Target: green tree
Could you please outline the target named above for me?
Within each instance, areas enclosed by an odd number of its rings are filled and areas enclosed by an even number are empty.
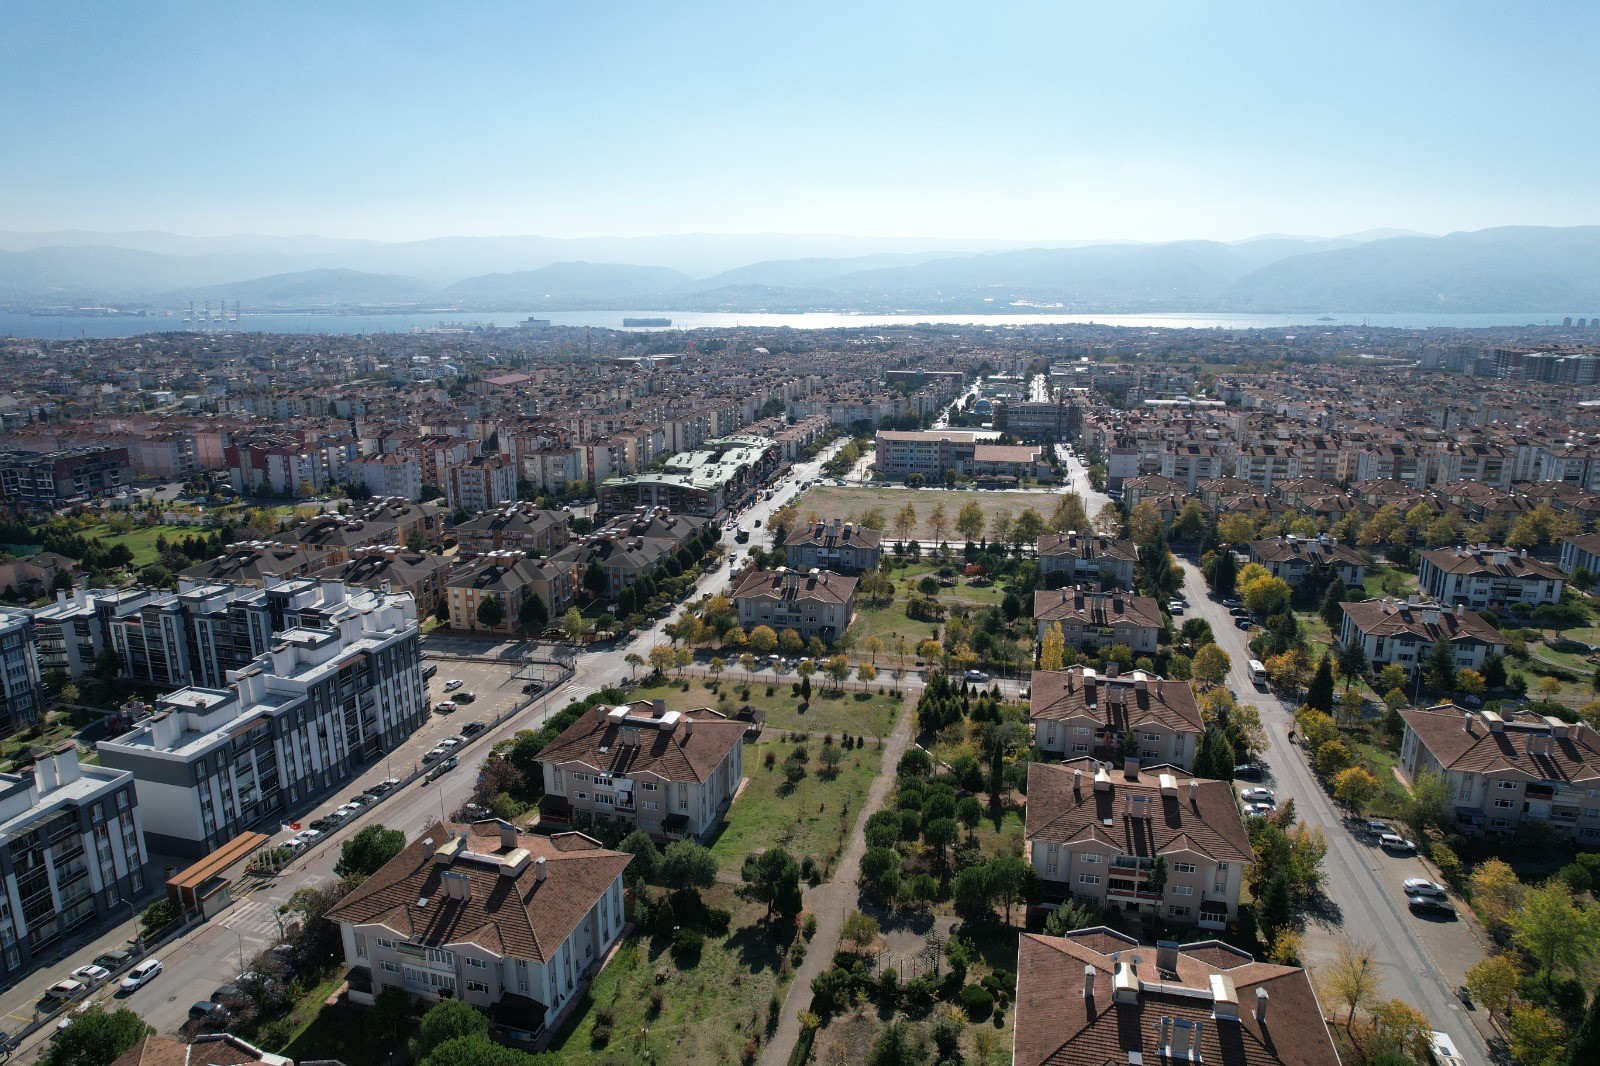
[[[548,608],[544,601],[537,593],[530,591],[519,606],[518,618],[519,623],[525,632],[540,632],[548,625],[549,617]]]
[[[1456,670],[1453,652],[1448,642],[1441,639],[1434,642],[1424,660],[1424,672],[1427,683],[1438,691],[1453,691]]]
[[[1515,1000],[1521,978],[1520,968],[1509,955],[1502,953],[1484,958],[1470,968],[1465,975],[1466,986],[1473,999],[1488,1009],[1492,1017],[1504,1014]]]
[[[678,892],[687,892],[712,887],[716,882],[717,862],[708,849],[693,841],[675,841],[664,850],[660,867],[660,878],[663,885],[669,889]]]
[[[533,1055],[498,1043],[486,1034],[473,1034],[448,1040],[435,1047],[431,1053],[420,1059],[418,1066],[547,1066],[555,1061],[550,1054]]]
[[[852,945],[853,949],[859,953],[866,951],[878,938],[880,931],[879,921],[875,918],[858,910],[846,916],[841,927],[841,940]]]
[[[483,1011],[461,1000],[445,1000],[433,1006],[425,1013],[420,1022],[416,1050],[418,1059],[424,1059],[436,1048],[447,1041],[470,1036],[487,1036],[489,1028],[489,1019]]]
[[[476,613],[476,618],[479,624],[486,628],[493,629],[498,627],[503,623],[505,615],[504,609],[497,596],[490,594],[481,597]]]
[[[1449,786],[1442,774],[1432,771],[1423,771],[1414,775],[1411,784],[1411,792],[1406,811],[1406,820],[1419,841],[1426,836],[1430,828],[1443,828],[1446,823],[1446,813],[1450,800]]]
[[[403,831],[389,829],[381,824],[373,824],[365,827],[342,845],[340,857],[333,871],[340,877],[354,875],[369,876],[375,873],[401,852],[407,843]]]
[[[1591,998],[1589,1006],[1583,1018],[1568,1044],[1566,1066],[1589,1066],[1600,1061],[1600,991]]]
[[[775,910],[782,918],[792,920],[801,910],[800,867],[787,851],[780,847],[772,847],[758,855],[747,856],[741,871],[746,894],[767,906],[766,917],[770,923]]]
[[[583,573],[582,582],[585,589],[593,596],[601,596],[606,592],[608,585],[606,572],[596,559],[590,559]]]
[[[107,1011],[103,1005],[97,1005],[75,1017],[71,1025],[57,1034],[53,1043],[42,1059],[44,1066],[106,1066],[131,1049],[144,1037],[155,1032],[138,1014],[126,1008]]]
[[[1337,634],[1342,627],[1343,613],[1342,603],[1345,599],[1348,591],[1342,579],[1336,573],[1327,586],[1320,606],[1319,615],[1332,633]]]
[[[662,858],[661,851],[646,831],[639,829],[630,833],[617,845],[617,849],[634,856],[627,868],[628,875],[648,883],[653,882],[657,879]]]
[[[1576,904],[1565,884],[1555,878],[1524,892],[1520,908],[1513,913],[1510,920],[1513,931],[1513,943],[1538,965],[1547,989],[1553,986],[1555,978],[1560,971],[1579,972],[1581,967],[1600,950],[1600,922],[1592,908]]]
[[[1213,685],[1220,685],[1224,680],[1231,665],[1231,657],[1215,643],[1203,645],[1195,654],[1191,664],[1191,674],[1196,680]]]
[[[1326,654],[1318,665],[1307,691],[1306,704],[1314,709],[1327,714],[1332,714],[1334,698],[1334,680],[1332,663]]]
[[[568,642],[577,642],[583,635],[587,628],[587,624],[578,608],[574,607],[564,613],[561,624],[563,636]]]
[[[1371,800],[1378,792],[1379,784],[1375,777],[1361,766],[1346,768],[1335,775],[1333,781],[1335,799],[1358,816],[1362,814]]]
[[[1565,1028],[1559,1018],[1543,1007],[1530,1004],[1518,1004],[1511,1012],[1509,1045],[1513,1057],[1524,1066],[1553,1066],[1561,1060],[1565,1038]]]
[[[1238,567],[1236,558],[1230,550],[1222,550],[1215,555],[1208,576],[1212,591],[1218,597],[1232,596],[1236,590],[1236,583]]]
[[[875,1039],[865,1061],[865,1066],[919,1066],[926,1061],[927,1049],[920,1032],[903,1019],[888,1022]]]
[[[1339,675],[1344,679],[1347,688],[1364,673],[1368,665],[1368,659],[1362,643],[1357,639],[1353,639],[1337,649]]]

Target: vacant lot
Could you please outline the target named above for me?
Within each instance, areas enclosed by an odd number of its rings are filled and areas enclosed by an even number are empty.
[[[193,535],[205,535],[210,532],[202,527],[169,525],[141,526],[126,534],[112,533],[108,525],[100,524],[83,529],[83,535],[87,538],[99,538],[108,546],[119,543],[126,545],[133,554],[135,566],[144,566],[156,562],[159,556],[156,546],[157,538],[164,536],[169,543]]]
[[[679,958],[669,950],[669,938],[640,927],[627,939],[587,992],[574,1019],[550,1046],[561,1062],[599,1064],[650,1062],[665,1063],[737,1063],[748,1041],[765,1033],[770,999],[781,996],[787,978],[780,967],[789,938],[778,939],[763,922],[764,907],[741,900],[731,886],[720,884],[702,893],[707,907],[730,911],[732,921],[727,932],[708,934],[698,957]],[[597,1022],[607,1037],[596,1036]]]
[[[745,704],[764,713],[768,729],[797,730],[815,733],[848,733],[869,736],[886,736],[891,730],[902,700],[891,695],[866,694],[855,691],[825,693],[820,690],[828,682],[814,675],[812,698],[809,704],[792,692],[799,678],[792,670],[779,676],[762,670],[746,687],[742,681],[722,680],[714,690],[707,681],[666,682],[641,686],[629,694],[634,699],[663,698],[669,709],[681,711],[709,707],[732,717]],[[886,677],[882,687],[891,689],[893,682]],[[880,656],[880,663],[887,669],[886,657]],[[737,663],[730,660],[729,669],[737,669]],[[748,699],[740,694],[747,686]]]
[[[984,512],[986,524],[999,512],[1008,512],[1013,518],[1030,506],[1047,520],[1056,503],[1056,492],[996,491],[928,489],[914,490],[885,488],[820,486],[810,489],[797,500],[796,506],[802,519],[817,518],[856,521],[870,508],[879,508],[883,513],[886,533],[891,537],[895,515],[909,502],[917,511],[917,519],[911,537],[929,543],[933,537],[927,519],[938,506],[943,505],[948,524],[946,540],[960,539],[954,524],[961,507],[975,501]]]
[[[785,738],[746,746],[743,771],[748,781],[726,816],[725,825],[710,847],[722,871],[738,873],[747,855],[780,845],[798,858],[810,857],[830,870],[859,814],[864,796],[880,767],[882,749],[872,741],[845,751],[837,738],[834,743],[842,758],[836,773],[831,774],[823,767],[821,739],[807,738],[790,744]],[[804,772],[792,783],[786,773],[786,765],[797,749],[805,752]]]

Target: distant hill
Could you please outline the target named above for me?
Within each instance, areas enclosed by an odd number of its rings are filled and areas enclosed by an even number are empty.
[[[1058,308],[1073,312],[1511,312],[1592,314],[1600,311],[1600,227],[1510,227],[1436,237],[1377,230],[1333,240],[1272,234],[1238,242],[1078,243],[996,248],[997,242],[879,241],[870,238],[700,235],[648,238],[455,237],[404,243],[256,237],[181,238],[168,234],[0,233],[0,307],[23,309],[80,305],[181,308],[191,300],[237,301],[252,310],[363,307],[520,311],[559,310],[966,312]],[[764,254],[776,247],[796,251],[791,259]],[[123,238],[141,247],[88,243]],[[61,243],[25,248],[32,241],[54,239]]]
[[[534,270],[491,274],[466,279],[444,289],[440,298],[459,305],[512,310],[538,307],[542,301],[611,300],[666,292],[690,281],[689,276],[670,268],[606,263],[562,262]]]
[[[434,290],[413,278],[334,268],[278,274],[232,283],[188,289],[167,295],[165,302],[216,300],[235,302],[255,308],[280,308],[385,307],[408,306],[429,298]]]
[[[1436,237],[1401,237],[1281,259],[1242,276],[1215,297],[1218,309],[1234,311],[1475,312],[1543,312],[1586,311],[1600,308],[1600,227],[1551,228],[1509,227]]]

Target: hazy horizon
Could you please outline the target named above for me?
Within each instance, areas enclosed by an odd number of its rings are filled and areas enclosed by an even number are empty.
[[[1580,122],[1600,104],[1600,89],[1585,74],[1600,15],[1592,4],[1181,4],[1012,2],[993,5],[820,3],[793,8],[714,3],[689,9],[622,3],[601,8],[488,2],[465,9],[406,3],[266,7],[115,3],[72,9],[6,2],[8,62],[0,71],[0,229],[311,237],[398,242],[456,236],[848,235],[884,240],[1067,242],[1241,240],[1268,233],[1339,235],[1391,228],[1439,234],[1509,225],[1566,226],[1598,223],[1592,180],[1600,150]]]

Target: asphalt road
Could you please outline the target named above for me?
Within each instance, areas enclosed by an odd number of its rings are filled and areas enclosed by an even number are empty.
[[[1244,702],[1254,703],[1260,710],[1269,745],[1263,757],[1272,778],[1266,783],[1276,790],[1278,804],[1293,797],[1298,817],[1324,833],[1329,847],[1325,861],[1326,893],[1334,912],[1327,921],[1328,931],[1372,946],[1382,974],[1384,998],[1398,997],[1422,1009],[1436,1029],[1448,1032],[1468,1062],[1488,1064],[1486,1048],[1418,934],[1427,924],[1411,915],[1402,894],[1396,890],[1396,864],[1404,865],[1403,876],[1430,876],[1419,860],[1394,858],[1353,835],[1332,802],[1320,788],[1301,753],[1286,738],[1293,724],[1290,708],[1271,693],[1256,688],[1249,676],[1248,632],[1239,630],[1225,607],[1211,599],[1196,562],[1184,559],[1184,593],[1190,605],[1181,620],[1199,616],[1209,621],[1216,640],[1232,659],[1227,685]],[[1308,930],[1307,941],[1329,940],[1322,929]],[[1311,966],[1332,956],[1325,950],[1321,958],[1308,951]]]

